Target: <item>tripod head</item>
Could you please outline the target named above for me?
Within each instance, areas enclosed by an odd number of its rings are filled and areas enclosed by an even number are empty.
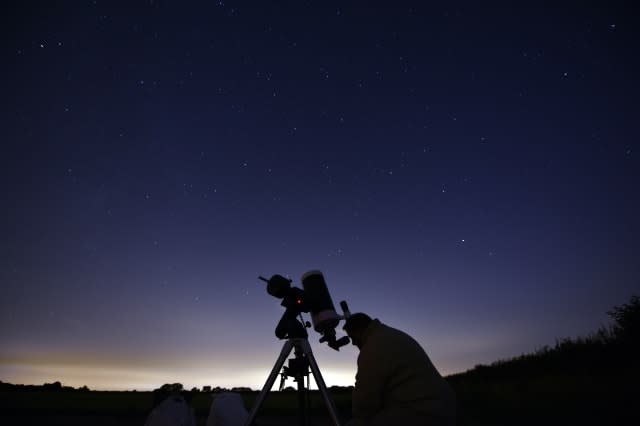
[[[326,342],[328,346],[336,350],[349,343],[349,339],[346,335],[337,340],[335,330],[341,319],[345,319],[349,314],[348,308],[345,301],[340,303],[343,310],[343,315],[337,315],[322,272],[313,270],[306,273],[302,276],[303,289],[291,285],[292,280],[279,275],[273,275],[269,280],[260,275],[259,279],[267,283],[267,292],[271,295],[282,300],[281,305],[285,307],[285,311],[275,330],[276,336],[280,339],[303,337],[308,337],[306,330],[311,325],[302,318],[302,312],[311,314],[314,330],[322,335],[320,343]]]

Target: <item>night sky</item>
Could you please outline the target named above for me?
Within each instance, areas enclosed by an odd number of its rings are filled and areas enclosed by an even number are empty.
[[[468,4],[458,2],[236,1],[181,2],[157,1],[3,2],[2,9],[1,141],[0,380],[15,383],[60,382],[97,389],[152,389],[164,383],[261,388],[282,347],[273,330],[284,310],[256,277],[283,273],[299,286],[302,273],[321,269],[334,298],[415,336],[444,375],[555,344],[556,339],[587,335],[608,322],[606,311],[640,293],[639,27],[637,10],[611,2]],[[319,335],[311,330],[309,338],[327,385],[353,385],[358,350],[350,345],[337,352],[318,342]]]

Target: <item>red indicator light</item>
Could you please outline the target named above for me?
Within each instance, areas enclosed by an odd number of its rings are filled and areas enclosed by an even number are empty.
[[[297,300],[296,298],[296,302],[298,305],[302,304],[302,299],[298,298]]]

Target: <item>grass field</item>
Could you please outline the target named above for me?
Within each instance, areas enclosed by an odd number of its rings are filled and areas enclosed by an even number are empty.
[[[600,425],[604,424],[631,425],[640,424],[634,404],[636,382],[625,380],[634,376],[561,376],[556,375],[517,380],[496,380],[487,381],[471,376],[458,377],[451,381],[458,398],[459,426],[501,425]],[[74,425],[142,425],[152,406],[153,396],[151,392],[106,392],[50,391],[8,392],[0,392],[0,424],[13,425],[21,424]],[[272,392],[267,397],[259,413],[259,424],[265,426],[286,425],[297,425],[297,394],[293,392]],[[310,400],[311,426],[323,426],[331,424],[320,394],[311,391]],[[192,402],[200,426],[204,425],[209,411],[212,395],[207,393],[197,393]],[[341,419],[347,419],[350,411],[350,392],[338,391],[331,394]],[[246,392],[241,394],[248,409],[252,406],[258,392]]]
[[[458,413],[460,426],[491,425],[599,425],[603,424],[632,425],[640,424],[640,418],[635,407],[636,384],[634,380],[626,381],[624,377],[606,377],[584,376],[576,377],[542,376],[529,380],[497,380],[489,382],[475,379],[459,379],[453,382],[459,402]],[[152,406],[153,396],[151,392],[71,392],[33,391],[29,392],[0,392],[0,424],[13,425],[45,424],[50,425],[142,425]],[[258,415],[259,424],[264,426],[279,425],[297,425],[297,394],[293,392],[273,392],[268,395]],[[331,425],[323,400],[317,391],[310,394],[310,414],[313,426]],[[198,393],[192,401],[199,425],[204,425],[209,411],[212,394]],[[332,396],[341,419],[347,419],[350,411],[350,393],[334,392]],[[252,407],[257,392],[242,393],[246,408]]]
[[[93,391],[89,392],[65,391],[31,391],[25,392],[5,391],[0,393],[0,424],[40,424],[46,420],[46,425],[142,425],[152,406],[154,395],[150,392],[107,392]],[[293,392],[271,392],[265,400],[259,413],[260,423],[265,425],[278,424],[297,424],[297,394]],[[310,396],[309,414],[314,420],[313,424],[330,424],[326,409],[320,394],[311,391]],[[203,426],[208,415],[213,394],[197,393],[192,402],[199,424]],[[350,409],[350,395],[346,393],[336,393],[332,398],[341,416],[347,416]],[[248,392],[242,394],[246,407],[251,408],[258,392]]]

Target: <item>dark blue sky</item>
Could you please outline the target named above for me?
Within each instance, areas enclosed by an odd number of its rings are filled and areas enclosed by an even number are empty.
[[[282,346],[272,333],[283,310],[256,276],[280,273],[298,280],[309,269],[322,269],[334,298],[415,336],[444,375],[530,351],[561,338],[588,334],[607,322],[605,311],[640,292],[639,242],[638,47],[638,11],[621,3],[557,2],[530,5],[403,2],[132,2],[6,2],[2,15],[2,230],[0,266],[0,380],[29,383],[59,380],[71,385],[98,388],[149,388],[177,380],[188,386],[261,386]],[[336,353],[310,339],[328,385],[353,383],[356,351],[352,346]]]

